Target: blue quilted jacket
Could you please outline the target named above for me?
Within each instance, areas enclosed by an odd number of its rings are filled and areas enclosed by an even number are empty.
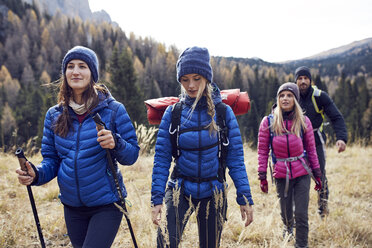
[[[217,135],[210,136],[208,129],[200,131],[180,132],[179,141],[181,154],[177,161],[177,167],[180,173],[185,176],[204,178],[212,177],[217,175],[219,165],[218,152],[218,147],[216,146],[206,150],[201,150],[191,151],[182,149],[196,149],[208,146],[216,143],[218,139]],[[239,205],[245,205],[247,200],[251,206],[253,203],[245,166],[242,142],[239,127],[235,116],[231,108],[227,105],[226,114],[226,120],[229,131],[228,137],[230,142],[226,160],[230,175],[234,182],[237,192],[237,201]],[[166,109],[160,124],[156,143],[152,182],[151,198],[152,204],[157,205],[162,204],[165,193],[165,189],[168,179],[172,158],[172,148],[169,129],[171,123],[172,105]],[[185,97],[183,100],[181,116],[180,130],[192,127],[205,126],[210,123],[210,117],[207,113],[207,104],[205,96],[201,98],[192,114],[191,118],[189,118],[189,112],[195,98]],[[184,194],[195,199],[199,199],[211,197],[214,189],[223,190],[225,185],[217,180],[199,183],[187,181],[186,179],[178,178],[178,185],[184,185]],[[221,102],[220,92],[216,85],[212,84],[214,87],[213,98],[214,104]],[[170,181],[168,185],[173,188],[176,182]]]
[[[96,206],[110,204],[119,200],[112,173],[109,169],[106,152],[97,141],[97,134],[96,125],[92,117],[95,113],[99,113],[107,128],[111,130],[117,143],[115,148],[109,152],[114,160],[123,196],[126,198],[127,194],[119,168],[117,166],[117,162],[123,165],[131,165],[138,159],[139,148],[134,128],[123,104],[116,101],[108,92],[107,96],[99,91],[99,105],[92,111],[92,115],[87,115],[81,124],[79,122],[73,110],[69,107],[70,115],[73,119],[72,128],[66,137],[64,138],[54,133],[53,127],[58,117],[62,112],[62,107],[58,105],[51,107],[48,111],[45,118],[41,151],[43,158],[42,162],[37,166],[37,178],[33,185],[41,185],[47,183],[57,176],[60,189],[60,198],[63,203],[73,207],[86,206]]]

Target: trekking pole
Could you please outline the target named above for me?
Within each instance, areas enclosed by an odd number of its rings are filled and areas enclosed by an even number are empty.
[[[42,248],[46,248],[45,244],[41,228],[39,220],[35,203],[31,187],[30,185],[27,185],[27,189],[31,205],[35,221],[39,237],[41,245]],[[17,156],[22,170],[27,172],[26,161],[28,161],[25,156],[23,151],[22,148],[18,148],[15,153],[16,157]]]
[[[115,184],[120,200],[122,207],[124,211],[124,215],[126,219],[133,243],[134,247],[138,248],[136,240],[128,214],[126,208],[125,202],[119,183],[117,176],[116,171],[109,149],[105,149],[109,166],[110,169],[114,178]],[[99,131],[105,128],[106,129],[105,123],[102,120],[99,114],[97,113],[92,117],[96,124],[98,131]]]

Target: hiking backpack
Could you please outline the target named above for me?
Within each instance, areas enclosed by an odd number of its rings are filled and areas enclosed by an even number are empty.
[[[214,180],[217,180],[222,183],[226,181],[226,163],[227,151],[229,143],[228,136],[228,128],[226,124],[226,109],[227,107],[225,103],[221,102],[215,105],[216,117],[216,123],[218,127],[218,139],[217,143],[204,147],[197,149],[183,149],[190,151],[206,150],[218,145],[218,149],[219,165],[218,172],[216,176],[205,178],[193,177],[182,175],[178,172],[177,167],[177,161],[181,153],[178,141],[179,135],[186,132],[193,131],[199,131],[208,129],[206,126],[196,127],[180,130],[180,124],[182,108],[182,102],[178,102],[173,105],[171,121],[171,125],[169,129],[171,142],[172,146],[172,155],[174,159],[175,163],[171,176],[172,179],[181,178],[185,179],[189,181],[198,183],[207,182]]]

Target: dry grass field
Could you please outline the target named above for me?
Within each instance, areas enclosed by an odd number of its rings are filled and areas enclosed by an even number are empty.
[[[310,201],[309,218],[310,229],[309,236],[309,247],[372,247],[372,147],[363,147],[354,145],[341,154],[337,154],[335,147],[329,147],[327,151],[328,159],[327,168],[330,190],[330,215],[322,221],[317,213],[317,194],[312,188]],[[278,200],[275,193],[275,186],[269,184],[269,195],[261,194],[257,177],[257,152],[245,147],[245,159],[254,201],[254,222],[246,228],[241,220],[239,208],[235,201],[235,187],[228,176],[229,187],[228,198],[229,206],[227,215],[228,219],[224,226],[221,248],[243,247],[293,247],[293,241],[282,240],[282,225],[279,213]],[[7,154],[0,154],[0,247],[40,247],[39,241],[26,188],[18,183],[15,172],[18,162],[15,156]],[[154,247],[156,236],[156,229],[151,221],[150,202],[150,190],[153,155],[142,155],[132,167],[121,167],[129,195],[128,199],[132,205],[128,209],[139,247]],[[39,187],[32,187],[39,215],[40,221],[47,247],[70,247],[64,222],[63,207],[58,198],[58,187],[55,179],[46,185]],[[187,226],[181,244],[183,248],[198,247],[197,240],[197,226],[193,215]],[[114,243],[113,247],[133,247],[125,219],[123,218],[122,224]],[[29,159],[36,164],[41,161],[41,155],[37,154]]]

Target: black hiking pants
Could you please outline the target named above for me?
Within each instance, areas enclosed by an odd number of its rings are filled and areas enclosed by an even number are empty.
[[[179,190],[179,196],[175,196],[178,197],[178,205],[175,205],[174,197],[174,190],[172,188],[168,187],[165,194],[166,214],[166,219],[167,221],[165,230],[163,230],[159,226],[157,240],[157,247],[160,248],[167,247],[174,248],[178,247],[185,227],[192,213],[195,212],[197,220],[199,236],[199,247],[206,248],[214,248],[219,247],[223,224],[226,218],[227,201],[225,193],[221,193],[219,197],[213,196],[209,198],[199,199],[191,199],[184,196],[182,190]],[[196,239],[193,247],[197,247],[197,243]]]
[[[329,194],[328,183],[326,176],[326,168],[325,170],[326,163],[324,151],[322,145],[322,144],[316,146],[316,149],[322,175],[322,188],[318,193],[318,205],[319,213],[321,214],[328,209],[327,206]]]
[[[275,179],[277,192],[277,195],[280,200],[281,217],[286,229],[288,230],[293,228],[294,219],[296,221],[295,232],[296,243],[296,247],[307,247],[308,243],[308,234],[309,230],[308,219],[309,192],[310,188],[310,175],[306,175],[289,180],[289,184],[288,193],[287,197],[284,197],[284,193],[285,189],[286,179]],[[293,217],[293,204],[295,205],[294,218]]]

